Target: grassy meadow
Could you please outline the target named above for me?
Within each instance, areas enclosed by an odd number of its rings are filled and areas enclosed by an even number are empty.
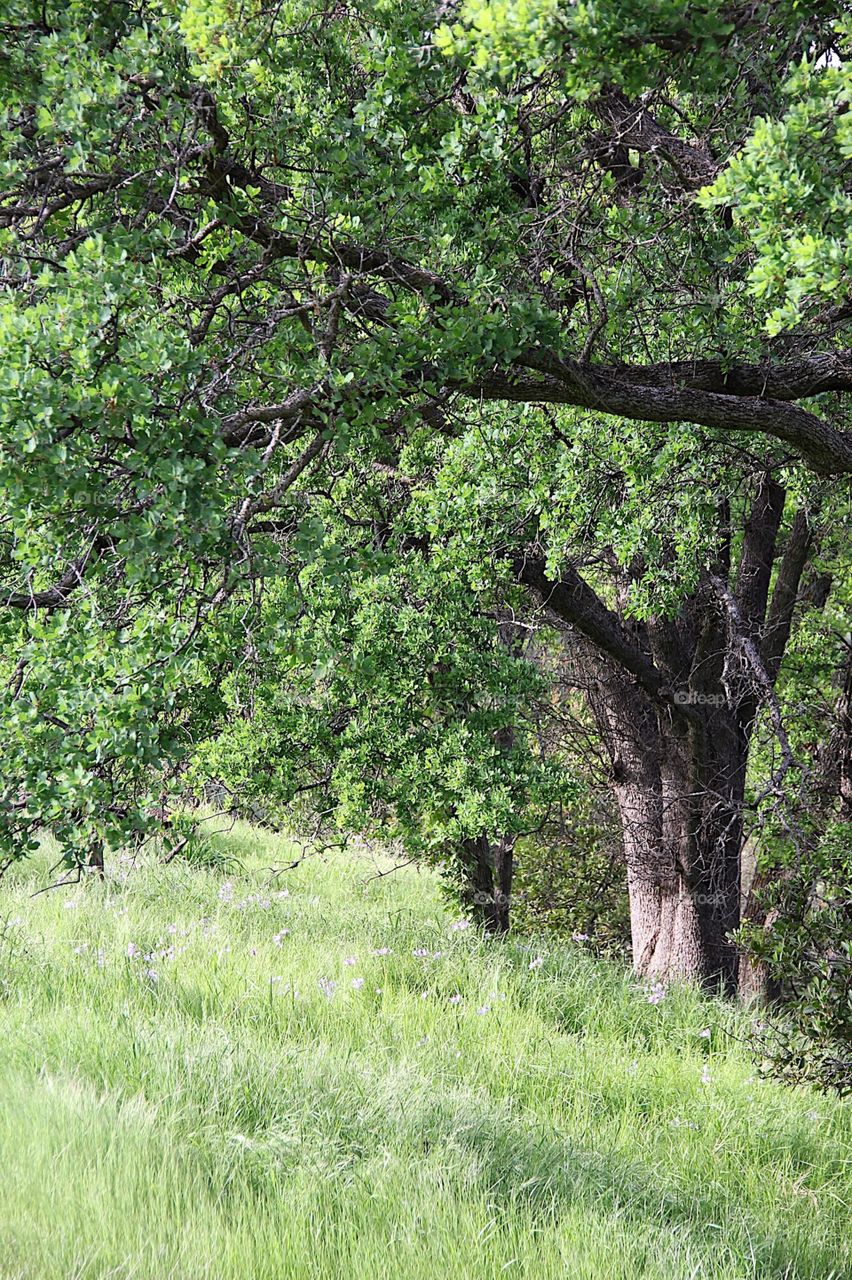
[[[216,845],[224,865],[118,865],[103,883],[92,880],[32,896],[47,881],[51,850],[9,873],[0,892],[0,1280],[439,1280],[501,1276],[546,1280],[744,1280],[748,1277],[835,1279],[852,1275],[852,1113],[847,1103],[759,1081],[742,1042],[743,1015],[685,989],[657,1001],[628,975],[587,955],[582,944],[523,939],[491,943],[459,925],[432,876],[409,867],[378,877],[388,867],[365,856],[310,857],[292,870],[275,872],[295,857],[289,842],[242,827]]]

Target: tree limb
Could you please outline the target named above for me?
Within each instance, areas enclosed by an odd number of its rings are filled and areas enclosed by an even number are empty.
[[[514,568],[518,580],[533,589],[545,607],[573,626],[622,669],[634,677],[635,681],[655,702],[664,704],[686,718],[691,718],[695,712],[691,706],[677,703],[664,675],[653,662],[630,638],[616,614],[608,608],[572,565],[564,566],[557,581],[546,576],[544,557],[526,555],[515,559]]]
[[[467,384],[457,384],[458,391],[484,400],[568,404],[632,420],[663,423],[691,423],[727,432],[758,433],[788,442],[816,472],[827,474],[852,474],[852,433],[840,431],[819,417],[789,402],[681,388],[654,387],[621,380],[587,366],[561,361],[540,351],[525,354],[522,362],[543,376],[532,378],[495,370]]]
[[[681,183],[687,190],[694,191],[712,182],[720,167],[707,148],[681,139],[659,124],[644,104],[632,102],[622,91],[612,89],[590,103],[592,111],[612,132],[616,143],[641,153],[661,155],[676,172]]]

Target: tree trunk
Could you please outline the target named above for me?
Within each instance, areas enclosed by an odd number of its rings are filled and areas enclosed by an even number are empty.
[[[665,755],[657,776],[650,771],[647,757],[627,774],[624,763],[631,753],[628,742],[618,742],[621,769],[615,787],[624,832],[634,965],[637,973],[663,980],[682,977],[733,992],[737,981],[737,952],[728,936],[739,924],[739,849],[742,829],[740,813],[742,768],[739,760],[728,761],[728,779],[716,772],[707,780],[707,762],[681,753],[682,743],[664,741]],[[719,784],[728,781],[727,796]]]
[[[745,775],[745,745],[727,708],[713,707],[703,723],[693,724],[688,731],[670,728],[665,736],[665,757],[662,769],[663,843],[675,872],[668,901],[664,894],[661,916],[671,919],[668,957],[661,955],[659,961],[667,976],[690,977],[713,989],[720,986],[728,994],[737,988],[738,954],[730,936],[740,921],[740,855],[742,839],[742,805]]]
[[[95,841],[90,849],[88,863],[96,876],[101,879],[105,878],[104,848],[102,841]]]
[[[514,848],[516,836],[512,835],[504,835],[493,844],[494,876],[494,933],[508,933],[510,921],[510,908],[514,861]]]
[[[763,1004],[773,1002],[781,997],[780,985],[770,974],[764,963],[746,953],[740,957],[739,986],[738,991],[742,1001]],[[761,902],[761,893],[766,887],[769,879],[777,874],[774,870],[769,876],[755,867],[742,907],[742,915],[745,922],[759,925],[766,931],[770,930],[778,915],[777,910],[767,911]]]
[[[473,917],[490,935],[507,934],[510,923],[510,909],[515,835],[505,835],[492,842],[486,835],[464,841],[464,860],[467,870],[467,884],[464,896]]]
[[[624,570],[612,557],[611,595],[615,610],[571,562],[552,577],[542,556],[526,553],[516,561],[516,572],[552,615],[571,626],[572,643],[582,655],[588,698],[612,764],[613,784],[621,815],[627,866],[634,964],[640,975],[696,980],[713,989],[737,990],[738,954],[730,936],[740,922],[740,858],[743,835],[743,800],[750,739],[760,707],[772,702],[812,541],[811,520],[803,508],[794,515],[780,561],[778,539],[785,503],[785,491],[768,472],[756,477],[743,525],[736,573],[731,560],[735,542],[730,500],[720,499],[717,550],[691,595],[682,601],[677,617],[663,614],[638,620],[630,602],[629,586],[642,571],[641,563]],[[852,805],[852,766],[844,778]],[[779,566],[770,600],[774,565]]]
[[[739,925],[739,865],[746,744],[731,713],[723,706],[704,707],[701,720],[687,728],[658,715],[637,688],[611,669],[601,669],[591,700],[612,761],[614,788],[621,819],[626,859],[634,966],[637,973],[663,981],[678,977],[733,992],[737,982],[737,951],[727,935]]]
[[[464,861],[469,870],[469,882],[474,916],[489,934],[500,935],[507,933],[510,925],[510,909],[516,834],[504,834],[493,840],[486,834],[466,841],[464,847]],[[509,649],[519,650],[522,640],[511,622],[501,623],[499,631],[501,643]],[[514,744],[514,727],[510,724],[497,729],[494,740],[502,753],[510,752]]]
[[[833,746],[837,754],[838,766],[838,792],[840,800],[839,816],[842,822],[852,822],[852,654],[845,665],[843,688],[838,702],[837,717],[837,728],[835,732]]]

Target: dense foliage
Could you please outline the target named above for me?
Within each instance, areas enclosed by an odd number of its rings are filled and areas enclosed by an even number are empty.
[[[72,866],[157,833],[174,800],[214,776],[276,821],[296,803],[324,831],[375,831],[444,866],[466,902],[511,897],[513,856],[552,844],[565,804],[579,823],[605,780],[618,803],[636,965],[644,972],[736,986],[741,845],[760,836],[764,874],[795,864],[798,901],[835,865],[848,770],[801,811],[815,773],[803,691],[833,689],[849,633],[846,479],[852,473],[848,152],[849,20],[844,5],[798,1],[697,8],[630,0],[431,3],[197,0],[11,0],[0,24],[0,334],[0,681],[0,847],[8,861],[23,855],[48,826]],[[801,963],[838,966],[849,936],[844,872],[824,947],[794,947]],[[841,1035],[849,1010],[821,994],[817,1037]],[[576,865],[578,910],[600,870],[588,849]],[[811,662],[821,618],[832,635],[821,670]],[[560,681],[586,709],[567,724]],[[593,777],[577,744],[591,735],[598,756]],[[782,942],[755,950],[772,970]]]

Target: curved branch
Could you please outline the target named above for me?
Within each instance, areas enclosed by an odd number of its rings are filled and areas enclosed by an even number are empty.
[[[640,366],[621,364],[597,366],[596,371],[602,376],[616,378],[625,383],[662,388],[680,388],[787,401],[796,400],[834,391],[852,391],[852,347],[782,360],[767,359],[758,363],[728,362],[718,359],[664,362]]]
[[[106,539],[95,538],[86,552],[75,560],[54,585],[49,588],[37,591],[16,591],[0,587],[0,607],[12,608],[23,611],[30,611],[42,608],[51,609],[68,607],[70,597],[83,583],[85,571],[95,555],[105,548]]]
[[[610,90],[590,104],[592,111],[611,130],[616,143],[644,154],[657,154],[664,158],[676,172],[681,183],[687,190],[694,191],[712,182],[721,167],[706,147],[681,139],[661,125],[644,105],[633,102],[620,90]]]
[[[572,564],[561,568],[558,580],[547,576],[544,557],[526,555],[517,558],[513,566],[518,580],[532,589],[545,607],[565,622],[569,623],[623,671],[633,676],[636,683],[656,704],[663,704],[685,719],[696,718],[696,710],[692,706],[675,701],[673,692],[663,674],[646,653],[634,643],[616,614],[609,609]]]
[[[496,371],[455,389],[484,400],[567,404],[633,420],[673,424],[681,421],[724,431],[763,434],[789,443],[815,471],[825,474],[852,474],[852,434],[837,430],[816,415],[787,401],[723,394],[689,388],[650,386],[631,382],[588,366],[564,362],[541,351],[525,354],[521,363],[543,375],[536,378]]]

